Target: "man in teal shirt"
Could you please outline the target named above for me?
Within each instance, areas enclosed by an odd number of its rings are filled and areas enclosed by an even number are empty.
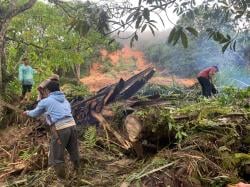
[[[23,60],[23,64],[20,65],[19,70],[19,79],[22,85],[22,99],[24,99],[27,92],[31,92],[32,87],[34,83],[33,78],[33,77],[36,72],[29,64],[29,62],[27,58],[24,58]]]

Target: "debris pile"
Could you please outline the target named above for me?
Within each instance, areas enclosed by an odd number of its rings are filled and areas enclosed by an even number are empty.
[[[154,72],[151,67],[144,71],[125,81],[121,79],[118,83],[102,88],[95,96],[85,99],[78,97],[72,99],[72,106],[74,115],[79,127],[82,127],[79,139],[82,159],[81,173],[77,184],[84,186],[117,186],[126,187],[143,186],[147,187],[158,186],[189,187],[224,186],[228,184],[234,184],[240,181],[250,182],[250,157],[249,153],[250,147],[250,89],[240,90],[232,88],[225,89],[217,98],[205,99],[198,96],[196,87],[188,88],[148,85],[142,89],[143,85],[152,77]],[[28,185],[39,186],[43,180],[45,186],[53,182],[53,174],[45,169],[46,156],[47,148],[46,134],[40,125],[33,129],[28,125],[22,128],[30,129],[12,141],[5,141],[2,134],[0,155],[1,163],[0,175],[2,181],[7,180],[11,185],[22,186]],[[25,167],[20,170],[9,167],[17,162],[24,163]],[[71,186],[76,186],[76,181],[72,181]],[[35,162],[36,166],[29,164]],[[35,157],[41,159],[36,161]],[[20,181],[16,185],[15,181]],[[29,120],[28,124],[33,123]],[[138,155],[141,159],[137,159]]]

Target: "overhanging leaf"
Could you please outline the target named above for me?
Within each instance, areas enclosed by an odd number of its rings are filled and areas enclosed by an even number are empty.
[[[186,31],[187,30],[192,34],[197,37],[198,37],[198,32],[196,31],[197,30],[192,27],[186,27]]]
[[[236,49],[236,41],[234,41],[233,48],[234,52]]]
[[[188,47],[188,40],[186,35],[182,30],[181,32],[181,38],[183,47],[186,48]]]
[[[134,36],[134,37],[137,42],[138,40],[138,36],[136,32]]]
[[[230,44],[230,42],[227,42],[222,48],[222,53],[224,53],[226,49],[227,49]]]
[[[130,41],[130,47],[132,48],[133,47],[134,37],[135,36],[133,36]]]
[[[147,24],[144,24],[141,30],[141,32],[144,32],[147,26]]]
[[[144,8],[143,13],[143,17],[147,20],[149,21],[150,19],[150,13],[148,9],[149,8]]]
[[[178,28],[174,36],[173,41],[173,45],[177,45],[176,44],[178,41],[181,35],[182,30],[181,26],[180,28]]]
[[[142,16],[139,16],[136,22],[135,27],[136,29],[139,28],[140,22],[141,24]]]
[[[174,27],[171,31],[168,38],[168,43],[171,43],[173,40],[174,36],[176,32],[176,28]]]
[[[128,17],[127,16],[126,23],[130,21],[130,19],[136,14],[136,10],[135,12],[132,12]]]
[[[155,33],[153,28],[150,24],[149,27],[153,35],[155,36]]]

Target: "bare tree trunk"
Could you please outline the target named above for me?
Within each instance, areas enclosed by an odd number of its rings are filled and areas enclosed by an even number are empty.
[[[12,18],[25,11],[29,9],[35,4],[37,0],[30,0],[20,6],[17,5],[17,1],[10,1],[9,7],[7,11],[0,18],[0,92],[1,90],[0,95],[4,93],[5,85],[5,81],[4,81],[6,73],[6,64],[5,45],[5,39],[7,27]]]
[[[4,72],[3,74],[4,69],[3,67],[5,66],[6,62],[5,58],[4,43],[4,32],[2,32],[2,30],[3,26],[1,24],[0,26],[1,30],[0,31],[0,100],[1,98],[1,97],[4,93],[4,86],[5,88],[4,84],[4,80],[3,82],[4,76]],[[3,108],[1,104],[0,106],[0,119],[1,117],[3,112]],[[0,121],[1,123],[1,118]]]
[[[80,78],[81,74],[80,76],[81,71],[80,73],[80,67],[81,65],[80,64],[76,64],[75,66],[76,70],[76,77],[79,84],[80,82]]]
[[[5,85],[4,81],[6,73],[5,70],[6,72],[6,63],[5,46],[5,41],[4,39],[7,26],[7,24],[1,24],[0,27],[1,28],[0,33],[0,88],[1,92],[0,93],[3,94],[4,92]]]
[[[6,63],[5,45],[6,39],[5,41],[6,32],[8,25],[12,18],[25,11],[32,7],[36,2],[38,0],[28,0],[27,2],[20,6],[17,6],[17,1],[10,1],[9,7],[7,11],[0,17],[0,100],[2,95],[3,96],[5,92],[5,88],[7,81],[5,81],[6,76],[7,72],[6,73],[7,66],[6,68],[7,61]],[[1,118],[3,110],[3,108],[0,104],[0,124],[1,122]],[[0,6],[1,8],[1,3]]]
[[[74,76],[76,79],[78,84],[79,82],[80,84],[80,64],[76,64],[72,66],[73,74],[74,72]]]

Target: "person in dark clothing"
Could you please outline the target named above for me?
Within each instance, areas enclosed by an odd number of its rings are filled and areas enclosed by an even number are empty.
[[[212,78],[219,70],[217,66],[213,66],[205,69],[200,72],[199,73],[197,77],[198,80],[202,88],[202,95],[206,97],[211,97],[213,93],[214,94],[218,93],[213,83],[212,82]]]
[[[77,171],[79,167],[79,154],[77,138],[76,124],[73,118],[71,111],[71,107],[68,101],[65,96],[60,90],[58,81],[51,81],[45,86],[49,93],[48,97],[41,100],[36,107],[36,108],[30,111],[25,111],[24,114],[31,117],[37,117],[45,113],[47,114],[47,122],[50,127],[51,131],[51,138],[49,154],[49,165],[53,166],[57,175],[58,179],[61,180],[65,179],[66,173],[65,174],[64,153],[65,149],[69,152],[70,158],[73,163],[75,170]]]

